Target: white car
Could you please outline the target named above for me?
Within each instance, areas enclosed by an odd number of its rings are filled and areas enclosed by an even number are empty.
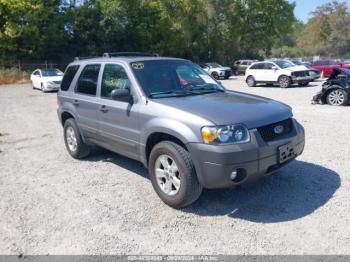
[[[258,62],[251,65],[246,71],[245,76],[245,80],[248,86],[252,87],[257,85],[261,83],[266,84],[279,84],[280,87],[284,88],[288,88],[292,84],[296,83],[302,86],[308,86],[309,82],[313,81],[313,77],[309,73],[309,69],[303,65],[297,66],[289,61],[285,60],[277,60],[275,61],[268,61]]]
[[[32,87],[35,88],[40,89],[44,92],[49,91],[54,91],[59,89],[63,76],[63,72],[58,69],[38,69],[34,71],[33,72],[30,77],[32,83]]]
[[[224,67],[217,63],[204,63],[206,64],[202,64],[201,66],[203,69],[204,70],[214,78],[217,79],[224,78],[222,79],[227,79],[232,75],[232,71],[230,67]]]

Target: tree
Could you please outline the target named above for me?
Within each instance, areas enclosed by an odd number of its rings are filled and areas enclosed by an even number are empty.
[[[303,49],[311,55],[338,56],[349,55],[350,49],[349,43],[350,39],[350,14],[347,6],[345,2],[334,1],[318,7],[316,9],[312,14],[313,16],[307,24],[297,41],[298,46]]]

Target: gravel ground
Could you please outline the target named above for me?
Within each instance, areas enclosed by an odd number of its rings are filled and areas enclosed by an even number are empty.
[[[303,155],[275,175],[248,189],[206,190],[195,204],[180,211],[172,209],[162,203],[153,190],[146,171],[140,163],[98,148],[90,157],[83,161],[74,160],[68,154],[64,146],[61,127],[56,116],[56,94],[32,90],[29,85],[0,86],[0,254],[209,254],[350,254],[350,185],[348,177],[350,173],[350,120],[350,107],[334,107],[310,104],[310,99],[320,88],[321,82],[316,82],[305,88],[282,89],[275,87],[263,87],[247,88],[241,76],[222,82],[227,88],[256,94],[283,101],[293,107],[295,116],[305,127],[307,134],[307,144]]]

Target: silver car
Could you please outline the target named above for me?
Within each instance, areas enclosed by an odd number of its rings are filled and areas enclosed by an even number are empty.
[[[64,140],[69,154],[76,159],[87,157],[91,146],[95,144],[125,156],[142,162],[148,169],[151,182],[156,192],[165,203],[176,208],[192,204],[200,195],[203,188],[219,188],[253,184],[264,176],[271,174],[300,155],[304,148],[304,129],[293,117],[292,112],[289,106],[273,100],[227,90],[219,83],[198,66],[189,61],[181,59],[149,56],[141,54],[118,54],[97,58],[77,60],[67,66],[58,96],[58,115],[64,129]]]

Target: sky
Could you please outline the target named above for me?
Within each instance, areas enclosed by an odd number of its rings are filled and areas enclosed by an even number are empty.
[[[309,17],[310,17],[309,13],[315,10],[316,7],[320,5],[324,4],[328,2],[331,2],[331,0],[289,0],[289,2],[296,2],[295,15],[298,19],[304,22],[307,22]],[[350,0],[342,0],[345,2],[350,6]]]

